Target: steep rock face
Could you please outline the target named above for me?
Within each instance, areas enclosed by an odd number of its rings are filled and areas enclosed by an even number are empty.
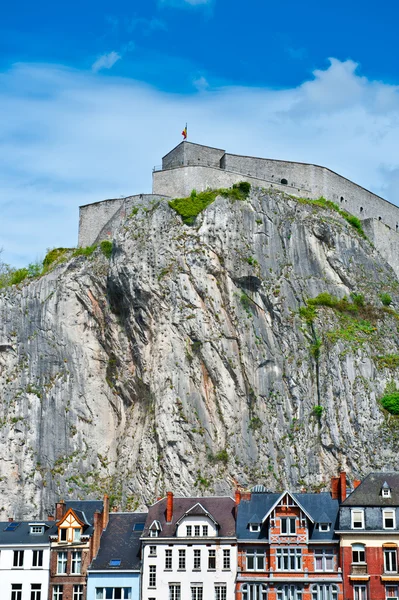
[[[76,257],[47,275],[19,289],[14,287],[0,293],[0,469],[3,516],[11,511],[20,517],[46,513],[58,495],[93,497],[110,490],[115,503],[133,508],[170,489],[183,493],[230,492],[235,480],[244,485],[260,482],[275,490],[286,486],[320,489],[340,467],[360,476],[371,469],[398,468],[398,431],[395,419],[386,415],[377,402],[387,385],[399,382],[397,363],[383,358],[398,353],[398,320],[394,310],[383,312],[379,293],[390,292],[394,308],[399,306],[399,281],[371,244],[336,213],[301,203],[287,196],[254,191],[245,202],[218,197],[197,219],[195,227],[187,227],[165,201],[141,202],[118,230],[110,262],[98,251],[90,258]],[[327,307],[315,308],[312,319],[298,313],[307,300],[325,292],[341,297],[354,292],[366,296],[365,313],[355,318]]]

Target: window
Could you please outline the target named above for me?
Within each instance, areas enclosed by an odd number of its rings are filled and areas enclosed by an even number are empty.
[[[52,600],[63,600],[63,586],[61,585],[54,585],[53,588]]]
[[[208,535],[208,525],[203,525],[202,530],[202,535],[205,537],[209,536]]]
[[[193,565],[194,570],[200,570],[201,568],[201,550],[197,549],[195,549],[194,552],[194,567]]]
[[[156,556],[156,546],[150,546],[149,549],[149,556]]]
[[[390,498],[391,496],[391,492],[390,488],[383,488],[382,491],[382,497],[386,498]]]
[[[351,511],[352,523],[352,528],[355,529],[360,529],[364,528],[364,511],[362,510],[353,510]]]
[[[22,584],[12,584],[11,587],[11,600],[22,600]]]
[[[223,552],[223,569],[228,570],[230,570],[230,549],[224,549]]]
[[[121,559],[111,559],[109,562],[109,566],[112,567],[119,567],[121,564]]]
[[[194,534],[196,537],[200,536],[200,526],[198,525],[199,526],[194,526]]]
[[[385,587],[385,593],[386,599],[393,598],[398,598],[398,594],[399,594],[398,590],[398,586],[394,585],[389,585]]]
[[[45,533],[44,532],[44,526],[40,525],[31,525],[30,528],[30,534],[36,534],[36,535]]]
[[[156,566],[152,565],[150,566],[149,567],[149,587],[155,588],[156,586]]]
[[[265,571],[265,554],[264,550],[256,549],[247,549],[246,554],[246,571]]]
[[[187,525],[186,528],[186,535],[187,537],[191,537],[192,535],[192,527],[191,525]]]
[[[74,531],[74,542],[80,542],[81,538],[81,528],[75,528]]]
[[[397,571],[397,550],[395,549],[384,549],[384,566],[385,572],[394,573],[398,572]]]
[[[186,551],[183,549],[179,549],[179,553],[178,568],[180,570],[185,570],[186,566]]]
[[[242,600],[266,600],[267,596],[267,588],[265,584],[246,584],[241,585]]]
[[[384,510],[383,513],[383,528],[386,529],[394,529],[395,527],[395,512],[392,510]]]
[[[362,544],[353,544],[352,547],[352,563],[365,563],[365,546]]]
[[[74,551],[72,552],[71,573],[75,574],[79,574],[81,573],[81,569],[82,553],[81,551]]]
[[[290,535],[294,535],[296,532],[296,518],[294,517],[284,517],[286,518],[281,518],[281,534]]]
[[[169,584],[169,600],[181,600],[181,588],[180,584]]]
[[[172,550],[170,549],[166,549],[165,552],[165,570],[171,570],[172,568]]]
[[[33,550],[32,561],[32,567],[42,567],[43,565],[43,550]]]
[[[15,550],[13,554],[13,567],[15,568],[19,568],[23,567],[24,561],[24,551],[22,550]]]
[[[367,600],[367,595],[366,586],[364,585],[355,585],[354,588],[354,600]]]
[[[260,524],[256,523],[250,523],[250,525],[249,527],[251,532],[259,532],[261,527],[260,528]]]
[[[277,600],[302,600],[302,588],[298,586],[292,585],[285,585],[277,588]]]
[[[276,552],[277,560],[277,570],[282,571],[301,570],[302,566],[302,550],[297,548],[278,548]]]
[[[149,533],[150,535],[150,537],[158,537],[158,530],[156,529],[150,529]]]
[[[289,184],[288,183],[287,179],[283,178],[281,180],[281,184],[285,185]]]
[[[208,570],[215,570],[216,568],[216,551],[214,550],[208,550]]]
[[[226,584],[216,584],[215,587],[215,600],[227,600],[227,588]]]
[[[330,531],[330,523],[319,523],[318,526],[318,530],[321,532],[326,532]]]
[[[59,541],[67,542],[67,529],[65,528],[59,530]]]
[[[203,588],[202,584],[191,584],[191,600],[203,600]]]
[[[334,555],[331,549],[316,548],[315,553],[315,571],[334,571]]]
[[[57,574],[65,574],[67,571],[67,552],[58,552],[57,561]]]
[[[41,600],[41,584],[31,584],[31,591],[30,600]]]
[[[124,588],[118,587],[114,588],[109,587],[105,588],[96,588],[96,597],[95,595],[96,600],[130,600],[132,597],[131,592],[131,588]]]
[[[312,597],[311,595],[312,600],[338,600],[338,587],[335,585],[314,585],[311,587]]]
[[[83,584],[73,585],[73,595],[72,600],[83,600]],[[123,596],[116,596],[116,598],[120,598]]]

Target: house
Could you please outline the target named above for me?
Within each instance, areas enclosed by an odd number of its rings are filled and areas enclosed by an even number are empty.
[[[101,534],[108,524],[109,512],[109,497],[105,495],[103,501],[62,501],[56,504],[56,530],[50,537],[50,600],[86,600],[86,578],[87,570],[93,558],[97,553],[100,543]]]
[[[101,538],[99,550],[88,570],[87,589],[87,600],[140,600],[141,543],[140,538],[143,532],[147,513],[116,513],[110,513],[108,525]]]
[[[236,586],[236,600],[342,600],[343,596],[342,576],[339,565],[339,539],[334,531],[338,517],[339,503],[346,495],[346,479],[343,473],[340,478],[333,478],[333,488],[331,493],[294,493],[287,490],[281,493],[271,493],[262,486],[257,486],[250,491],[243,494],[236,492],[237,518],[238,567]]]
[[[22,522],[11,520],[0,523],[0,597],[6,600],[48,600],[50,550],[49,535],[54,531],[54,521],[26,521]]]
[[[398,547],[399,543],[399,473],[371,473],[361,482],[356,482],[354,490],[341,505],[339,515],[339,533],[341,540],[341,559],[344,577],[344,600],[385,600],[399,597]]]
[[[230,600],[234,598],[237,555],[237,549],[235,531],[235,503],[232,497],[181,498],[174,497],[172,492],[168,492],[166,497],[153,504],[149,509],[142,538],[142,600]]]

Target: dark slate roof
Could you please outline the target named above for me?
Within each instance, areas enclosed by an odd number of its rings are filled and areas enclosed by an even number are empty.
[[[57,528],[54,521],[29,520],[31,521],[20,521],[18,526],[12,531],[4,531],[10,524],[10,522],[0,522],[0,545],[17,544],[25,545],[32,544],[38,544],[49,545],[49,535],[55,535],[57,532]],[[45,524],[45,529],[44,534],[30,534],[30,526],[35,524]],[[18,521],[13,522],[17,523]]]
[[[146,521],[143,537],[149,536],[149,528],[155,519],[161,523],[162,530],[159,534],[159,537],[174,537],[176,530],[176,524],[184,515],[188,511],[199,502],[219,525],[218,535],[221,537],[235,537],[235,519],[234,515],[235,503],[233,499],[229,497],[213,497],[191,498],[184,498],[174,497],[173,502],[173,517],[171,523],[166,523],[166,497],[160,500],[150,507]]]
[[[101,537],[100,547],[96,557],[89,568],[89,572],[99,570],[115,571],[140,570],[141,565],[140,554],[140,538],[143,530],[134,531],[134,524],[139,523],[144,524],[148,513],[110,513],[109,518],[109,522]],[[120,560],[120,566],[113,567],[109,564],[111,560]]]
[[[393,472],[378,472],[376,473],[370,473],[352,493],[347,498],[342,504],[342,506],[399,506],[399,473]],[[386,481],[391,489],[391,498],[383,498],[381,495],[381,489]]]
[[[102,512],[103,508],[103,500],[71,501],[65,501],[66,509],[72,508],[73,510],[80,519],[87,524],[93,525],[94,520],[94,513],[97,511]]]
[[[334,533],[334,529],[338,518],[339,504],[338,500],[333,500],[330,493],[326,492],[324,493],[305,493],[291,494],[292,498],[301,505],[306,512],[312,517],[315,525],[320,522],[324,523],[328,522],[332,524],[331,528],[329,532],[321,532],[314,526],[310,524],[310,540],[333,540],[337,539]],[[281,497],[281,493],[256,493],[251,495],[251,500],[241,500],[238,508],[237,521],[237,538],[240,539],[254,540],[268,538],[268,534],[266,524],[263,525],[260,532],[252,532],[248,529],[254,514],[262,515],[261,521]]]

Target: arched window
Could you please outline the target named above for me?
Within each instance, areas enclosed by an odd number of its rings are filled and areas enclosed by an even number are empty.
[[[363,211],[363,207],[361,205],[360,209],[360,213],[364,212]]]
[[[341,203],[342,202],[344,201],[344,197],[342,195],[340,198]]]
[[[285,185],[289,184],[288,183],[287,179],[283,178],[281,180],[281,184]]]
[[[253,583],[249,584],[250,583],[246,583],[241,586],[242,600],[267,600],[267,588],[266,584]]]
[[[355,563],[365,563],[365,548],[364,544],[353,544],[352,547],[352,562]]]
[[[380,217],[379,215],[378,220],[381,221],[382,219],[381,215]]]
[[[313,585],[311,588],[312,600],[338,600],[338,587],[335,585]]]

